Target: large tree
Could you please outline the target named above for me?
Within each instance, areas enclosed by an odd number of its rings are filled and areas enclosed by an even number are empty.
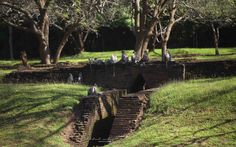
[[[160,15],[161,15],[168,0],[159,0],[155,1],[147,0],[133,0],[133,5],[132,3],[133,8],[134,28],[136,39],[135,49],[137,56],[142,57],[144,52],[147,48],[149,41],[150,38],[153,34],[154,27],[157,25],[160,19]]]
[[[166,61],[166,57],[168,48],[168,42],[170,38],[171,32],[175,24],[180,21],[187,18],[188,16],[188,10],[186,7],[184,2],[189,2],[189,1],[171,0],[172,1],[168,1],[168,3],[165,9],[164,8],[164,12],[160,18],[159,25],[158,23],[158,27],[155,32],[157,37],[159,36],[161,41],[162,57],[162,61]]]
[[[209,0],[211,1],[205,0],[198,0],[191,4],[193,5],[188,5],[189,8],[193,10],[192,17],[189,19],[197,23],[201,23],[209,26],[209,28],[211,28],[214,42],[215,50],[215,54],[218,55],[220,54],[219,49],[220,29],[222,27],[234,24],[236,19],[236,6],[235,8],[236,3],[235,0]]]
[[[162,59],[164,62],[167,49],[167,44],[174,24],[181,20],[186,16],[188,10],[186,6],[186,3],[188,3],[192,0],[133,0],[133,15],[136,40],[135,50],[137,55],[141,58],[142,57],[144,52],[147,48],[151,37],[155,36],[154,39],[159,36],[161,36],[162,48]]]
[[[80,52],[83,52],[85,48],[84,44],[86,40],[89,33],[92,32],[96,32],[99,27],[109,23],[114,17],[115,13],[117,12],[115,8],[117,5],[118,0],[68,0],[70,1],[54,0],[57,4],[54,10],[55,11],[54,15],[56,15],[55,19],[57,19],[53,25],[60,29],[60,30],[64,32],[64,34],[58,46],[54,59],[54,63],[58,63],[62,51],[70,36],[76,35],[76,37],[74,37],[75,42],[78,44]]]
[[[46,64],[50,64],[50,60],[49,39],[49,25],[50,25],[48,13],[50,4],[51,4],[52,0],[25,0],[17,1],[5,0],[1,0],[0,5],[0,18],[1,20],[9,25],[21,30],[25,31],[30,32],[36,35],[39,43],[39,50],[41,61],[42,63]]]
[[[68,1],[60,0],[23,0],[19,1],[5,0],[0,1],[0,19],[9,25],[21,30],[25,31],[30,32],[36,35],[39,43],[39,50],[41,62],[45,64],[51,64],[49,41],[49,27],[50,25],[58,28],[63,31],[64,34],[59,44],[54,58],[54,62],[57,63],[60,57],[62,51],[64,47],[72,33],[76,31],[79,34],[78,37],[79,44],[81,49],[79,50],[83,51],[84,43],[89,32],[94,31],[105,22],[109,22],[104,18],[111,18],[114,14],[113,10],[113,6],[117,5],[117,0],[66,0]]]

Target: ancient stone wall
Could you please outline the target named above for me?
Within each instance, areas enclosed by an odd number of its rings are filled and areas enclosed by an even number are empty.
[[[118,102],[119,98],[126,94],[126,91],[122,90],[114,90],[110,91],[107,91],[101,94],[96,95],[92,96],[86,97],[81,100],[79,105],[74,107],[74,115],[72,119],[72,123],[65,129],[64,134],[65,137],[67,142],[74,146],[88,146],[89,142],[92,138],[92,133],[96,122],[105,118],[115,116],[117,112]]]
[[[85,84],[91,85],[95,83],[99,86],[106,88],[127,89],[132,92],[150,88],[156,87],[168,81],[173,80],[180,80],[184,79],[184,65],[180,64],[172,63],[167,66],[167,68],[165,64],[154,64],[150,63],[145,65],[127,64],[119,64],[99,65],[93,64],[82,67],[64,68],[57,68],[46,70],[36,70],[16,71],[6,76],[4,80],[6,82],[19,83],[23,83],[28,82],[26,83],[47,82],[66,82],[70,72],[73,75],[75,83],[76,82],[80,72],[83,74],[83,78],[82,82]]]
[[[232,61],[234,60],[230,61],[224,61],[206,62],[201,62],[189,63],[185,63],[185,75],[186,79],[203,78],[214,77],[231,76],[236,75],[236,61]]]
[[[108,64],[98,65],[94,64],[77,67],[66,67],[54,68],[46,70],[36,70],[16,71],[6,76],[4,80],[5,82],[20,83],[52,82],[67,82],[67,77],[68,79],[70,72],[74,78],[74,82],[78,82],[77,81],[80,71],[83,75],[82,83],[85,84],[91,85],[95,83],[99,86],[106,88],[126,89],[130,92],[133,92],[145,89],[157,87],[169,81],[207,77],[214,77],[236,75],[236,61],[218,61],[216,62],[205,62],[183,63],[181,64],[172,62],[167,65],[160,63],[149,63],[145,65],[127,64]]]

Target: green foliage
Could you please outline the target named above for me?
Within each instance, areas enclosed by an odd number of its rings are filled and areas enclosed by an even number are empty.
[[[165,85],[157,91],[151,95],[150,102],[150,107],[139,129],[124,139],[115,142],[109,145],[110,146],[164,146],[236,146],[235,137],[236,139],[236,87],[236,77],[231,77],[227,78],[204,79],[181,82],[176,82]]]
[[[64,147],[69,145],[64,143],[63,139],[59,133],[66,127],[68,120],[67,118],[71,115],[71,110],[74,105],[79,103],[80,98],[87,94],[87,88],[89,87],[78,85],[56,84],[0,84],[0,146],[7,146],[11,147],[16,146],[59,146]]]
[[[231,0],[223,0],[225,1],[219,0],[213,0],[209,1],[205,0],[201,0],[197,1],[194,1],[192,5],[192,9],[198,14],[197,17],[195,16],[197,15],[190,16],[193,17],[189,19],[193,19],[196,17],[196,20],[200,22],[207,23],[213,23],[221,26],[234,23],[236,16],[235,1]]]

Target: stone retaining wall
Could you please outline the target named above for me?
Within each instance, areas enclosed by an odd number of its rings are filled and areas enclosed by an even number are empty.
[[[92,138],[92,135],[95,123],[99,120],[101,120],[105,118],[115,116],[117,112],[118,102],[119,98],[126,94],[126,91],[122,90],[111,90],[113,91],[108,91],[101,94],[92,96],[86,97],[81,100],[79,105],[74,107],[74,112],[75,112],[70,125],[65,129],[64,134],[65,138],[67,142],[74,146],[88,146],[89,142]]]
[[[219,61],[215,62],[206,62],[184,63],[181,64],[172,62],[167,65],[160,63],[150,63],[145,65],[127,64],[120,64],[98,65],[95,64],[80,66],[54,68],[46,70],[33,70],[17,71],[13,72],[5,77],[3,81],[13,83],[26,83],[49,82],[66,82],[70,72],[73,76],[76,83],[76,81],[80,72],[83,74],[83,84],[91,85],[95,83],[99,86],[106,88],[126,89],[132,92],[150,88],[154,88],[159,86],[169,81],[176,80],[191,79],[195,78],[212,77],[227,76],[236,75],[236,61]]]
[[[45,70],[33,70],[17,71],[13,72],[5,77],[4,81],[9,83],[26,83],[49,82],[66,82],[70,72],[72,74],[76,82],[80,72],[83,74],[83,84],[91,85],[95,83],[99,86],[106,88],[127,89],[132,92],[142,90],[145,88],[153,88],[158,86],[171,80],[180,80],[184,79],[184,65],[180,64],[170,63],[167,68],[165,64],[154,64],[150,63],[145,65],[127,64],[119,64],[101,65],[97,65],[93,64],[82,67],[60,68],[57,68]]]

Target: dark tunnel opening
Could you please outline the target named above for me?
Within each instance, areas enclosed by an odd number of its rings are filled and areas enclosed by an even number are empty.
[[[104,119],[100,120],[99,120],[95,123],[91,138],[89,142],[88,147],[97,146],[103,146],[109,143],[110,143],[109,138],[110,131],[112,127],[113,122],[115,117],[114,116],[112,117],[108,117]]]
[[[136,79],[132,87],[130,92],[137,92],[141,90],[144,90],[148,88],[146,84],[146,82],[142,75],[140,74],[139,74]]]

